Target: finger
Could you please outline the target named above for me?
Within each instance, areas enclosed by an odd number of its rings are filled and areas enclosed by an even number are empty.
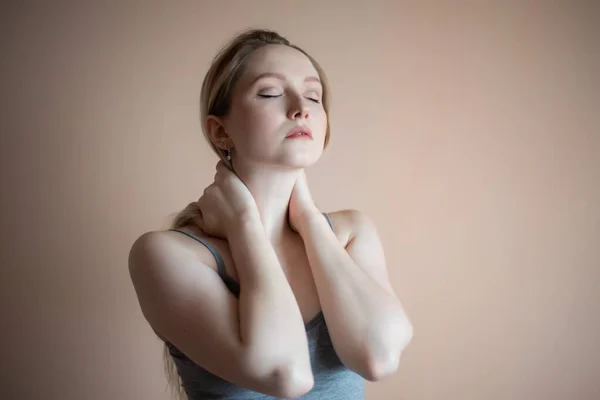
[[[229,171],[229,169],[225,163],[221,160],[217,163],[216,169],[218,174],[219,172],[224,173],[225,171]]]
[[[215,191],[219,186],[217,182],[213,182],[213,183],[205,187],[203,194],[204,197],[209,197],[212,193],[213,195]]]
[[[201,213],[204,208],[205,208],[206,196],[206,194],[207,192],[205,188],[204,194],[200,197],[196,203],[197,203],[197,206]]]
[[[218,165],[218,167],[217,172],[215,176],[215,180],[220,182],[225,179],[229,178],[233,175],[235,175],[235,173],[231,170],[230,170],[228,166],[224,164],[220,164],[222,165]]]
[[[194,221],[199,220],[197,221],[203,224],[204,224],[203,210],[207,209],[206,208],[206,200],[207,202],[206,195],[205,197],[204,195],[200,197],[196,203]]]
[[[203,232],[206,232],[206,226],[201,212],[196,216],[193,221]]]

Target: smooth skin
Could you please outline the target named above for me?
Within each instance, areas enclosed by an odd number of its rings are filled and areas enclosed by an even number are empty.
[[[216,272],[216,263],[210,251],[196,241],[178,233],[166,231],[148,232],[136,240],[130,252],[129,269],[144,316],[160,338],[173,344],[200,366],[233,384],[278,397],[296,398],[310,391],[314,385],[304,325],[322,310],[337,354],[346,366],[372,382],[382,379],[397,371],[401,354],[412,338],[412,327],[389,281],[383,249],[376,229],[371,220],[358,210],[346,210],[329,213],[335,228],[335,234],[312,199],[303,169],[315,163],[322,154],[328,118],[321,104],[322,88],[311,61],[297,50],[282,45],[269,45],[254,52],[234,89],[230,114],[225,117],[210,116],[205,123],[209,137],[218,146],[232,149],[233,171],[219,161],[214,181],[198,201],[203,217],[184,229],[211,242],[223,256],[228,274],[241,283],[240,299],[232,295]],[[313,139],[286,139],[288,132],[299,124],[312,130]]]

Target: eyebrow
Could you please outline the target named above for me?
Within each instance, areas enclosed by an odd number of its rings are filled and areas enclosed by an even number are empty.
[[[286,81],[286,79],[284,75],[277,73],[269,72],[258,75],[252,82],[251,85],[252,85],[261,79],[270,77],[285,81]],[[315,76],[309,76],[304,79],[304,82],[316,82],[320,84],[321,84],[321,82],[319,78]]]

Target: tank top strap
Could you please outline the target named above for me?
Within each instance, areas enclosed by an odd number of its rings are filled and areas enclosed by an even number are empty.
[[[228,288],[237,298],[240,292],[240,288],[239,283],[230,277],[226,272],[224,260],[216,248],[206,240],[188,232],[178,229],[171,229],[169,230],[181,233],[199,242],[205,246],[209,250],[213,256],[217,264],[217,272]]]
[[[332,221],[330,217],[327,213],[322,213],[326,219],[332,230],[333,231],[335,232],[335,229],[334,229]]]

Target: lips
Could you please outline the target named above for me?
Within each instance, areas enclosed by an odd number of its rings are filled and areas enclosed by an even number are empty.
[[[308,127],[304,126],[298,126],[289,131],[287,135],[286,134],[286,138],[301,138],[312,139],[312,133],[310,129]]]

